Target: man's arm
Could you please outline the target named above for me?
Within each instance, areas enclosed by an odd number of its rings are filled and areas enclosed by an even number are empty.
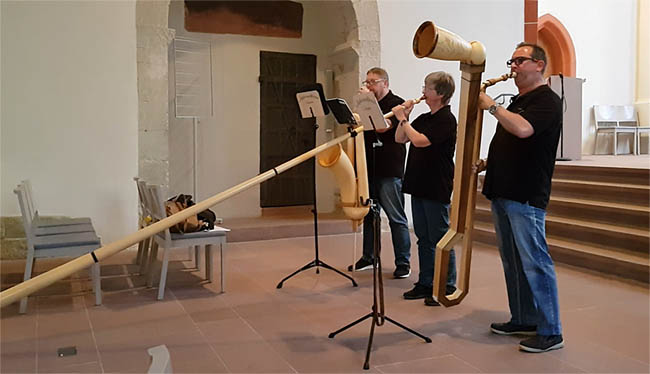
[[[530,123],[521,115],[511,112],[501,106],[497,106],[497,111],[493,114],[506,131],[520,138],[528,138],[534,134],[534,129]],[[494,100],[481,91],[479,98],[479,109],[486,110],[491,106],[497,104]]]

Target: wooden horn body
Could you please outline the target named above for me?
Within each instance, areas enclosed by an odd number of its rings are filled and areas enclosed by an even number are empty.
[[[450,224],[448,230],[441,240],[437,243],[434,270],[433,295],[441,304],[447,307],[459,304],[468,293],[471,259],[473,219],[477,187],[477,176],[471,168],[479,156],[481,138],[483,113],[478,109],[478,99],[481,86],[481,78],[485,65],[485,49],[480,42],[468,42],[452,32],[436,26],[433,22],[425,21],[416,31],[413,41],[413,51],[416,57],[453,61],[459,61],[461,70],[460,97],[454,178],[452,199],[450,207]],[[451,295],[446,295],[446,284],[450,251],[456,246],[462,243],[462,255],[457,265],[457,290]]]
[[[474,41],[470,43],[466,41],[456,34],[443,28],[436,26],[432,21],[424,21],[417,30],[414,36],[413,43],[413,51],[416,57],[421,58],[428,57],[434,59],[453,61],[459,61],[467,64],[476,65],[482,65],[485,61],[485,49],[481,43]]]
[[[369,197],[365,149],[365,142],[363,136],[357,136],[347,140],[349,152],[344,152],[341,144],[337,144],[331,147],[317,155],[318,164],[322,167],[327,168],[332,172],[340,189],[341,203],[342,209],[346,216],[352,220],[353,231],[356,231],[359,225],[367,214],[369,210],[369,206],[366,203]],[[352,158],[356,167],[353,167]]]

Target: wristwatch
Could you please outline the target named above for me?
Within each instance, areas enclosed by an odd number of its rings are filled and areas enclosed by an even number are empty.
[[[496,112],[499,107],[499,105],[497,104],[493,104],[495,105],[491,105],[488,109],[488,111],[491,115],[495,115]]]

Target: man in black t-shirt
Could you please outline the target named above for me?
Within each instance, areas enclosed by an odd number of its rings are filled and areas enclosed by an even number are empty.
[[[545,219],[562,119],[561,100],[545,82],[543,75],[547,63],[544,49],[534,44],[520,42],[507,65],[516,74],[515,83],[519,91],[506,110],[484,93],[479,94],[479,108],[488,110],[498,121],[496,132],[490,144],[483,193],[491,202],[496,234],[505,275],[511,319],[508,323],[492,323],[491,329],[495,334],[510,335],[518,334],[535,336],[520,342],[519,349],[530,352],[543,352],[564,347],[560,319],[556,274],[545,237]],[[481,170],[485,163],[478,163],[477,171]]]
[[[394,117],[386,121],[390,128],[373,131],[364,131],[370,195],[386,213],[389,221],[395,258],[396,268],[394,272],[394,278],[407,278],[410,274],[410,239],[407,218],[404,209],[404,197],[402,191],[402,182],[406,149],[404,144],[395,143],[395,126],[398,122]],[[373,92],[383,113],[389,113],[393,107],[405,101],[401,98],[395,95],[390,91],[387,71],[376,67],[368,70],[362,91]],[[357,271],[371,269],[374,255],[374,231],[372,223],[372,215],[368,214],[364,219],[363,232],[363,256],[354,265]],[[347,269],[352,271],[352,264]],[[380,146],[372,146],[381,142]]]
[[[421,115],[410,124],[407,118],[414,105],[411,101],[393,108],[396,118],[400,121],[394,139],[399,143],[411,143],[409,150],[402,192],[411,194],[411,200],[414,230],[417,237],[418,253],[420,269],[418,281],[413,289],[402,294],[407,299],[425,299],[425,304],[431,306],[441,305],[432,297],[436,245],[449,229],[449,205],[453,186],[454,164],[453,158],[456,144],[457,122],[450,109],[449,102],[455,90],[453,78],[445,72],[435,72],[425,76],[423,94],[430,111]],[[446,287],[446,293],[451,295],[456,289],[455,285],[456,277],[455,254],[452,248],[450,255]]]

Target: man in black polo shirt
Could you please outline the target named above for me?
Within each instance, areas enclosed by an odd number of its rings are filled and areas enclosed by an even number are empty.
[[[395,143],[395,126],[398,122],[394,117],[389,122],[389,129],[378,129],[374,131],[365,131],[364,134],[370,193],[370,197],[378,202],[380,207],[385,211],[389,221],[395,258],[396,268],[394,272],[394,278],[407,278],[410,274],[410,239],[407,218],[404,209],[404,197],[402,191],[402,182],[406,149],[404,144]],[[383,69],[376,67],[369,70],[363,84],[362,91],[373,92],[383,113],[388,113],[394,107],[404,102],[402,98],[395,96],[389,88],[389,80],[387,72]],[[373,258],[374,229],[372,223],[372,215],[368,214],[364,219],[363,234],[363,255],[354,265],[357,271],[364,270],[372,268]],[[379,141],[381,146],[373,147]],[[352,264],[347,269],[352,271]]]
[[[410,124],[407,117],[414,106],[411,102],[392,108],[399,123],[394,139],[399,143],[411,143],[409,150],[402,192],[411,194],[411,200],[414,230],[417,237],[418,253],[420,269],[418,281],[413,289],[402,294],[405,299],[425,299],[425,304],[431,306],[441,305],[432,297],[436,246],[449,228],[449,209],[450,199],[453,187],[454,163],[453,159],[456,144],[457,122],[451,111],[449,103],[455,89],[453,78],[445,72],[435,72],[425,76],[423,94],[430,111],[419,116]],[[452,248],[450,255],[446,287],[446,293],[451,295],[456,289],[455,284],[456,278],[455,253]]]
[[[511,319],[508,323],[492,323],[491,332],[504,335],[536,335],[520,342],[519,349],[530,352],[542,352],[562,348],[564,344],[560,319],[556,276],[553,262],[549,254],[545,234],[545,219],[560,132],[562,115],[561,100],[545,82],[543,75],[547,62],[544,50],[535,44],[520,43],[506,65],[516,74],[515,83],[519,91],[507,109],[499,106],[486,94],[480,93],[479,108],[488,110],[499,121],[489,149],[483,193],[491,202],[496,234],[505,275]],[[483,165],[479,164],[479,172]]]

